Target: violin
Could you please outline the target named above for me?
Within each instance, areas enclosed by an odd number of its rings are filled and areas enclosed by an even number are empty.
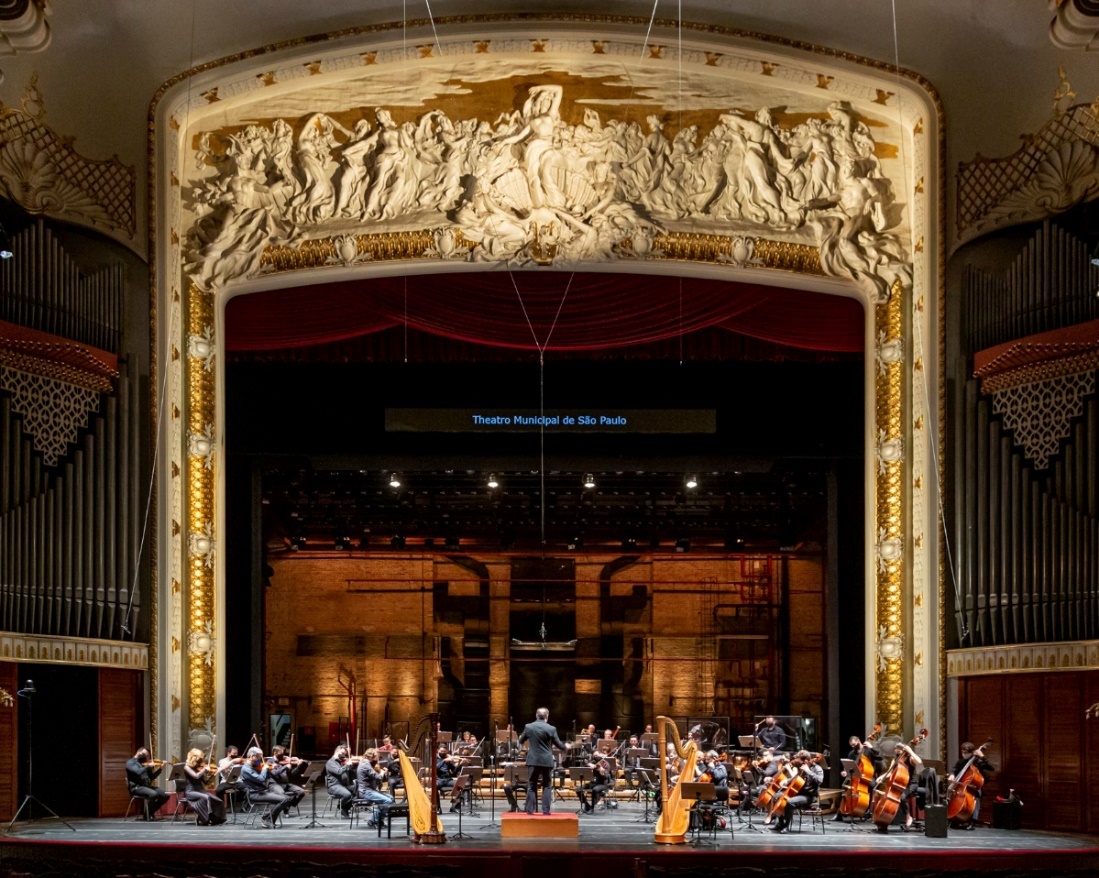
[[[986,742],[976,749],[972,756],[948,787],[946,795],[947,799],[947,814],[948,820],[966,823],[970,821],[976,806],[976,792],[983,788],[984,778],[975,761],[984,756],[984,749],[993,743],[990,737]]]
[[[883,778],[873,802],[873,822],[880,827],[887,827],[894,821],[904,797],[904,793],[909,783],[910,777],[909,766],[894,758],[894,764]],[[916,748],[928,735],[927,729],[922,729],[920,733],[908,743],[909,748]]]
[[[844,816],[863,817],[869,809],[871,801],[871,784],[874,774],[874,767],[870,758],[861,749],[852,775],[845,784],[839,812]],[[876,723],[864,742],[863,747],[871,743],[882,731],[882,723]]]

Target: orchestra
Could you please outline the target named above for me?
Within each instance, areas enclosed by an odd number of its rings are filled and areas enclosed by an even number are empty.
[[[749,823],[755,814],[778,834],[789,832],[792,816],[798,810],[817,807],[824,782],[827,755],[800,747],[792,754],[785,752],[790,736],[774,716],[765,716],[745,736],[732,736],[709,721],[692,725],[686,736],[668,741],[664,758],[654,758],[658,737],[647,724],[641,736],[607,728],[600,734],[593,722],[575,737],[578,745],[566,761],[571,745],[561,741],[539,712],[537,722],[528,724],[511,761],[485,768],[484,783],[494,791],[502,788],[510,813],[519,812],[517,783],[502,770],[514,764],[528,768],[527,809],[533,815],[541,798],[543,813],[549,813],[550,792],[572,790],[583,814],[609,805],[616,785],[639,792],[637,800],[655,801],[658,816],[668,801],[683,809],[682,797],[667,798],[683,781],[714,786],[706,807]],[[240,790],[252,805],[267,805],[261,825],[274,829],[286,810],[300,803],[306,795],[308,760],[294,757],[281,743],[265,758],[255,735],[244,756],[231,744],[215,766],[211,751],[191,749],[171,777],[180,777],[179,794],[191,805],[200,826],[226,823],[226,797]],[[842,789],[834,791],[836,820],[867,821],[867,829],[885,833],[894,822],[906,830],[914,827],[919,808],[939,801],[938,777],[917,752],[926,730],[907,743],[894,737],[884,742],[894,758],[886,768],[879,749],[880,723],[865,738],[851,734],[841,771]],[[348,741],[338,744],[324,766],[324,785],[340,816],[349,817],[355,802],[374,806],[369,826],[384,827],[407,779],[392,736],[386,735],[360,757],[353,756]],[[987,746],[966,742],[946,781],[949,818],[954,827],[971,829],[978,821],[983,781],[993,769],[986,757]],[[464,765],[478,765],[496,752],[470,728],[454,738],[453,750],[441,742],[419,776],[433,772],[437,791],[452,790]],[[164,767],[143,746],[126,763],[127,783],[133,796],[146,799],[153,814],[171,799],[154,784]],[[528,762],[526,746],[538,735],[539,760],[553,760],[552,767]],[[575,774],[569,788],[563,761],[591,773]],[[724,819],[701,821],[690,825],[727,825]],[[700,807],[692,792],[688,805],[693,812]],[[461,802],[452,796],[450,811],[457,810]],[[740,740],[740,750],[723,742]],[[496,734],[512,737],[511,727]]]

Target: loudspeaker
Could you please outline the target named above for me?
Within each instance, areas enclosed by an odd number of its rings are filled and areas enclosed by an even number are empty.
[[[925,836],[933,838],[946,838],[948,834],[947,806],[943,805],[928,805],[925,809]]]

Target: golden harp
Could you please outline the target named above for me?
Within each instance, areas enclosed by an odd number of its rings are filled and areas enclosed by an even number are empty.
[[[421,753],[425,739],[430,740],[430,751],[425,761],[430,779],[430,791],[426,791],[417,775],[417,771],[403,746],[398,746],[398,756],[409,809],[409,819],[414,834],[413,839],[416,843],[430,844],[445,843],[446,837],[436,807],[436,779],[433,760],[437,751],[437,714],[429,714],[418,723],[410,752]]]
[[[692,782],[695,776],[695,765],[697,758],[697,749],[693,741],[681,746],[679,733],[674,721],[665,716],[657,716],[657,723],[659,736],[662,809],[655,826],[654,842],[665,844],[684,844],[689,828],[692,801],[682,799],[680,787],[683,781]],[[666,756],[668,739],[666,734],[669,727],[672,733],[671,741],[677,754],[683,761],[678,780],[669,794],[669,775]]]

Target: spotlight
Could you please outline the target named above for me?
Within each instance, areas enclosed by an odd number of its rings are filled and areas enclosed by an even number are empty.
[[[12,243],[9,235],[4,227],[0,223],[0,259],[9,259],[13,258]]]
[[[303,535],[299,535],[291,538],[289,547],[290,551],[298,551],[305,548],[308,539]]]
[[[490,489],[494,489],[498,488],[500,483],[495,473],[490,473],[487,481],[487,485]]]
[[[698,480],[696,474],[690,474],[686,476],[685,485],[687,489],[695,489],[698,485]]]
[[[335,539],[334,544],[335,551],[350,551],[352,547],[352,542],[350,536],[340,536]]]
[[[444,543],[446,549],[451,550],[457,549],[460,545],[460,541],[458,537],[454,535],[450,535],[445,538]]]
[[[1099,267],[1099,244],[1097,244],[1090,257],[1090,264],[1094,267]],[[3,258],[8,258],[11,256],[10,252],[6,254],[0,253]]]
[[[391,547],[398,549],[404,549],[406,542],[405,537],[400,535],[396,535],[391,538],[390,543]]]
[[[624,538],[621,542],[621,549],[624,551],[632,552],[637,550],[637,541],[633,538]]]
[[[725,541],[725,548],[728,550],[732,550],[738,552],[742,552],[745,548],[745,540],[740,537],[728,537]]]
[[[566,543],[566,548],[571,551],[575,551],[583,547],[584,542],[582,536],[578,534],[569,538]]]
[[[389,478],[389,486],[392,488],[397,488],[401,487],[401,479],[397,473],[390,473]]]
[[[584,477],[583,484],[584,489],[591,489],[595,488],[596,484],[592,473],[586,473]]]
[[[679,553],[685,553],[690,551],[690,540],[684,537],[676,540],[675,545],[675,551]]]

